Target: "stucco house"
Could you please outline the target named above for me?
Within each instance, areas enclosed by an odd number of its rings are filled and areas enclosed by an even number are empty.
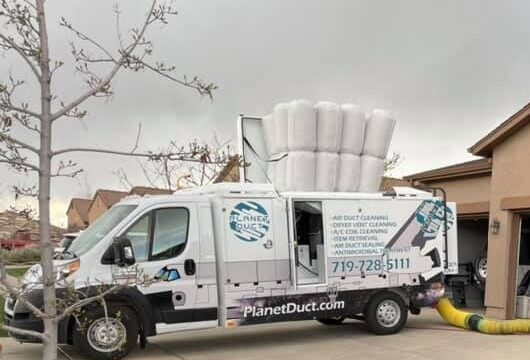
[[[92,199],[73,198],[70,202],[67,212],[68,224],[68,230],[72,232],[82,230],[92,223],[107,210],[126,196],[131,195],[143,196],[150,195],[157,195],[172,194],[171,190],[142,186],[134,186],[129,192],[102,189],[98,190]]]
[[[516,314],[516,289],[530,267],[530,103],[529,103],[475,143],[467,151],[478,157],[476,160],[410,175],[405,178],[415,185],[444,188],[449,200],[457,203],[459,242],[464,258],[468,244],[477,248],[487,248],[487,272],[486,289],[484,302],[489,316],[500,318],[514,318]]]
[[[88,211],[88,216],[89,224],[91,224],[96,220],[106,211],[111,207],[118,202],[124,197],[129,195],[129,192],[110,190],[101,189],[96,191]]]
[[[67,212],[67,219],[68,223],[67,230],[73,232],[78,231],[83,229],[87,227],[89,223],[88,213],[92,200],[90,199],[76,198],[72,198],[68,207]]]

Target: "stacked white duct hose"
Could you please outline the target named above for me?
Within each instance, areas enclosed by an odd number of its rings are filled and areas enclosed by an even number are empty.
[[[287,161],[286,157],[281,158],[287,151],[287,136],[288,126],[287,117],[289,104],[285,103],[280,103],[275,106],[272,114],[263,117],[263,129],[267,150],[272,160],[268,165],[267,176],[279,191],[283,191],[287,190],[286,181],[286,171]],[[274,159],[279,159],[281,160],[274,161]]]
[[[360,157],[362,152],[364,140],[366,123],[366,116],[359,106],[351,104],[342,105],[343,121],[343,130],[340,151],[340,163],[338,180],[336,190],[342,192],[357,192],[359,188],[360,175],[361,171],[361,164]]]
[[[384,165],[395,125],[395,121],[389,112],[383,110],[375,109],[370,114],[367,123],[365,134],[365,139],[361,159],[361,173],[359,187],[359,192],[378,192],[384,172]]]
[[[296,100],[289,103],[288,112],[287,146],[288,150],[286,173],[286,185],[288,190],[293,191],[315,191],[315,151],[317,143],[317,133],[316,110],[312,103],[306,100]]]
[[[315,191],[331,192],[336,190],[337,181],[339,169],[339,157],[338,153],[340,149],[342,137],[343,119],[343,115],[339,105],[331,102],[320,102],[316,104],[317,134],[315,186]]]
[[[279,191],[309,191],[378,192],[384,169],[384,160],[387,154],[395,123],[390,114],[382,110],[375,110],[367,116],[358,105],[348,104],[341,106],[331,102],[320,102],[315,105],[305,100],[298,100],[276,105],[273,114],[263,117],[263,128],[267,149],[272,160],[268,168],[268,177]]]

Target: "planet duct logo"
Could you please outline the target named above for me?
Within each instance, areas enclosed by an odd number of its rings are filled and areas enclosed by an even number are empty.
[[[247,202],[242,202],[235,205],[229,216],[229,224],[230,228],[238,239],[249,242],[257,241],[263,238],[268,233],[270,226],[270,220],[266,209],[258,203],[253,201],[245,201]]]
[[[445,207],[443,201],[435,201],[430,200],[422,202],[416,214],[416,219],[422,227],[422,230],[425,235],[429,235],[436,236],[439,230],[444,224],[444,215],[446,216],[448,229],[452,227],[454,223],[454,216],[453,212],[449,207]]]

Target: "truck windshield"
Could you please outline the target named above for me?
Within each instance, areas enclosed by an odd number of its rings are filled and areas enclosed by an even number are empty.
[[[119,205],[111,208],[94,223],[91,225],[76,238],[67,250],[69,254],[75,257],[82,255],[92,248],[109,232],[134,210],[138,206],[134,205]]]

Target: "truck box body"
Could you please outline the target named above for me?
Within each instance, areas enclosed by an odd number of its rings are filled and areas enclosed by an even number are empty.
[[[457,262],[456,245],[456,226],[452,226],[454,221],[454,204],[448,204],[448,253],[443,232],[444,222],[442,201],[425,192],[395,195],[342,193],[278,193],[269,185],[218,184],[199,190],[184,191],[182,196],[203,198],[190,213],[196,213],[199,219],[190,221],[188,249],[174,264],[158,264],[145,270],[147,275],[155,276],[162,266],[177,269],[182,277],[170,284],[161,284],[171,289],[172,303],[178,305],[164,313],[168,317],[156,328],[161,332],[181,329],[182,325],[170,326],[173,310],[202,309],[202,314],[217,308],[217,317],[210,316],[193,327],[210,326],[217,321],[222,326],[234,326],[266,322],[308,319],[363,311],[353,305],[360,304],[376,290],[391,288],[415,288],[423,290],[426,283],[443,273],[453,273]],[[192,257],[195,246],[198,252],[197,273],[190,279],[184,275],[184,259]],[[183,292],[181,284],[186,281],[196,282],[190,293]],[[150,293],[159,292],[158,285],[151,285],[142,290]],[[196,240],[192,238],[194,224],[200,224]],[[174,299],[180,293],[187,300],[180,303]],[[317,307],[303,307],[316,302]]]

